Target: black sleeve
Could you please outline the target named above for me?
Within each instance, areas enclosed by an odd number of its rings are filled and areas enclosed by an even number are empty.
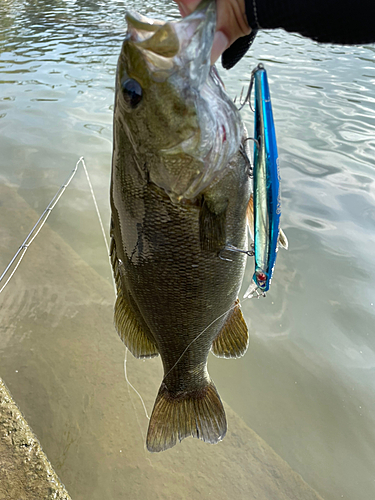
[[[245,0],[246,12],[249,24],[252,29],[267,29],[282,28],[289,32],[295,32],[319,42],[346,44],[361,44],[375,42],[375,0]]]
[[[253,42],[257,34],[257,30],[253,29],[250,34],[239,38],[228,48],[224,52],[221,59],[222,65],[225,69],[231,69],[245,54],[249,49]]]

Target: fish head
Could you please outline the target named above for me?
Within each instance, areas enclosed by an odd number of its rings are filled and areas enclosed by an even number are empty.
[[[238,152],[242,132],[240,116],[236,108],[225,92],[222,83],[215,70],[209,63],[216,22],[216,7],[214,1],[208,0],[202,3],[195,12],[182,20],[165,22],[147,18],[135,12],[128,12],[126,16],[128,28],[118,63],[116,86],[115,125],[115,147],[121,147],[121,141],[126,141],[131,148],[131,153],[138,163],[147,169],[149,180],[165,191],[175,203],[183,199],[193,199],[225,170],[230,159]]]

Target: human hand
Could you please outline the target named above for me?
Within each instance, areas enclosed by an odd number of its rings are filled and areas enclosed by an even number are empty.
[[[245,0],[216,0],[217,8],[217,21],[216,30],[211,55],[211,64],[214,64],[221,54],[239,38],[251,34],[251,29],[248,24],[245,9]],[[201,0],[175,0],[179,7],[180,13],[184,17],[193,12]]]

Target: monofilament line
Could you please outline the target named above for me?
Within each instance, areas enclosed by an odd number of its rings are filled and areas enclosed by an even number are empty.
[[[88,183],[95,208],[99,221],[104,241],[106,247],[107,253],[109,259],[110,267],[111,269],[110,252],[109,245],[107,239],[99,209],[93,189],[86,165],[82,157],[82,163]],[[133,390],[139,398],[141,402],[146,416],[148,420],[150,419],[144,401],[142,397],[138,391],[131,383],[128,378],[127,371],[127,359],[128,349],[126,346],[125,350],[124,365],[124,374],[126,382]],[[117,293],[115,281],[113,275],[112,275],[115,294]]]
[[[83,158],[81,158],[84,171],[87,179],[91,194],[95,207],[102,233],[109,261],[110,266],[110,270],[111,268],[110,250],[99,209],[93,189],[86,165]],[[130,386],[137,395],[141,402],[147,419],[150,420],[143,398],[137,390],[131,383],[128,378],[127,371],[127,359],[128,349],[129,348],[125,347],[124,368],[124,374],[126,382],[128,385],[128,391]],[[117,293],[116,286],[114,278],[112,273],[112,278],[115,294]],[[142,429],[138,420],[141,431],[143,437]],[[138,417],[136,412],[137,421]]]
[[[94,204],[97,215],[99,222],[101,228],[102,234],[106,248],[108,257],[110,263],[110,259],[109,255],[110,253],[109,246],[103,224],[99,209],[92,185],[85,162],[83,157],[81,157],[82,164],[86,177]],[[114,288],[116,292],[116,290],[115,283],[113,279]]]
[[[232,306],[226,311],[213,320],[210,324],[201,331],[187,346],[183,351],[177,360],[167,373],[163,376],[163,382],[166,378],[176,366],[180,361],[184,355],[194,342],[196,342],[199,337],[209,328],[217,321],[226,315],[230,313],[230,311],[234,309],[237,305],[235,304]],[[249,300],[251,298],[249,297],[244,297],[239,303],[240,306],[245,300]]]
[[[233,309],[237,306],[235,304],[232,306],[226,311],[217,317],[207,326],[191,341],[183,351],[177,360],[167,373],[163,376],[163,382],[166,378],[176,366],[180,361],[184,355],[194,342],[196,342],[199,337],[205,332],[217,321],[226,315]]]
[[[78,170],[79,164],[82,164],[90,190],[101,229],[110,264],[109,246],[105,232],[104,227],[95,195],[88,171],[83,157],[80,157],[71,173],[64,183],[60,187],[32,229],[0,277],[0,284],[6,276],[8,276],[4,284],[0,289],[0,293],[3,291],[17,270],[27,250],[30,246],[43,227],[52,211],[71,182]],[[140,394],[130,382],[127,375],[127,369],[126,365],[127,359],[127,348],[126,348],[124,364],[124,369],[125,379],[128,385],[133,389],[140,399],[144,409],[146,416],[149,420],[149,416],[142,398]],[[112,275],[114,290],[116,295],[116,286]]]
[[[135,387],[131,384],[128,378],[127,373],[127,359],[128,349],[127,346],[125,351],[124,366],[124,371],[125,379],[129,387],[130,386],[138,396],[140,399],[143,406],[144,411],[146,416],[149,421],[150,419],[144,401],[142,397]]]
[[[78,170],[79,163],[83,161],[83,156],[77,162],[74,168],[66,181],[61,185],[59,189],[26,238],[0,277],[0,284],[9,272],[10,273],[4,284],[0,289],[0,293],[3,291],[15,273],[21,262],[27,250],[38,234],[46,222],[53,209],[56,205]]]

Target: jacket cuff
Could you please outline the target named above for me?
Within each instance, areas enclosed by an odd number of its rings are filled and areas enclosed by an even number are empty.
[[[261,27],[259,23],[257,7],[256,0],[245,0],[245,10],[248,22],[249,25],[253,32],[254,31],[260,29]]]

